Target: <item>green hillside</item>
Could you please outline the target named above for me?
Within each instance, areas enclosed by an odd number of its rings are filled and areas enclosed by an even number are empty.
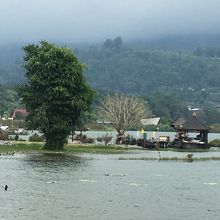
[[[83,62],[87,64],[88,68],[86,74],[89,80],[96,89],[106,91],[114,91],[145,96],[155,92],[173,92],[177,94],[185,100],[190,101],[199,101],[203,102],[209,100],[216,102],[219,102],[218,93],[220,86],[220,59],[212,58],[201,56],[197,56],[193,53],[186,52],[179,50],[140,49],[112,48],[94,48],[94,47],[87,50],[76,50],[77,54]]]
[[[124,45],[120,37],[113,40],[108,40],[101,46],[82,47],[77,49],[73,47],[74,53],[79,57],[81,61],[87,64],[86,76],[93,87],[98,90],[105,91],[111,91],[146,96],[156,92],[170,92],[175,94],[188,102],[201,103],[205,103],[209,101],[216,103],[220,103],[220,68],[219,49],[217,48],[211,50],[202,48],[196,49],[195,51],[175,49],[170,50],[166,49],[151,49],[143,47],[129,47],[129,45]],[[22,53],[17,51],[19,46],[14,48],[14,52],[12,47],[9,51],[0,49],[0,84],[5,85],[15,85],[24,81],[24,74],[22,70]]]

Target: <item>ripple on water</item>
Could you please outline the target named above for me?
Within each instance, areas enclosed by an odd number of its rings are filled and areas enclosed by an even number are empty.
[[[207,219],[218,220],[220,212],[218,206],[220,202],[220,194],[218,181],[220,178],[220,161],[214,161],[199,162],[191,164],[175,162],[166,162],[133,160],[109,160],[109,157],[103,156],[103,160],[82,160],[78,157],[70,156],[29,155],[18,158],[12,159],[11,158],[0,160],[0,179],[3,185],[7,183],[9,189],[6,193],[2,187],[1,195],[0,218],[9,220],[16,219],[20,220],[39,219],[49,220],[56,219],[78,219],[76,220],[89,219],[93,220],[100,219],[112,219],[113,212],[115,219],[125,220],[130,219],[150,219],[196,219],[194,220]]]

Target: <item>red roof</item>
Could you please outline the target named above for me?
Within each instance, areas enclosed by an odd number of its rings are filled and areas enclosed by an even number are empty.
[[[26,109],[18,108],[20,109],[15,109],[12,115],[13,120],[15,117],[16,119],[16,114],[19,113],[23,115],[25,117],[29,115],[29,114]]]

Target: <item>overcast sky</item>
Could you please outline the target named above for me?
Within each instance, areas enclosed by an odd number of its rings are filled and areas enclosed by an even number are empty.
[[[156,36],[177,34],[206,33],[220,32],[220,0],[0,0],[0,44],[16,42],[29,42],[43,40],[73,42],[88,42],[103,41],[108,38],[113,38],[120,35],[125,40],[154,38]]]

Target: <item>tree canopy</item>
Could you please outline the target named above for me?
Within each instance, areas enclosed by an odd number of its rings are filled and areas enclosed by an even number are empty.
[[[10,115],[10,113],[12,113],[16,107],[18,107],[20,103],[19,102],[19,98],[16,92],[13,88],[6,88],[1,85],[0,86],[0,116],[7,117],[11,116]]]
[[[39,45],[31,44],[24,47],[25,74],[27,82],[18,89],[20,95],[23,99],[23,102],[30,114],[28,120],[30,127],[42,131],[46,139],[46,143],[44,147],[47,149],[58,150],[62,149],[71,130],[80,125],[83,117],[89,111],[94,96],[94,92],[88,84],[83,74],[83,72],[85,65],[81,63],[77,57],[73,55],[71,49],[59,47],[53,44],[43,41]]]
[[[99,111],[100,116],[104,118],[104,119],[108,119],[111,122],[118,133],[118,136],[122,136],[126,130],[127,130],[132,126],[138,123],[140,123],[141,118],[146,118],[150,113],[149,109],[144,101],[137,98],[138,97],[133,97],[124,95],[116,94],[111,94],[113,95],[108,95],[101,101],[100,102],[101,105]]]
[[[79,46],[74,50],[75,54],[89,67],[85,70],[85,74],[88,80],[95,89],[110,92],[124,93],[133,95],[144,96],[157,92],[169,92],[174,93],[184,101],[199,104],[202,102],[209,102],[220,103],[220,94],[219,90],[220,80],[220,70],[219,47],[200,48],[191,50],[151,48],[147,45],[139,43],[135,44],[125,44],[119,36],[112,39],[108,39],[100,45],[84,46]],[[11,51],[10,54],[0,47],[0,83],[4,84],[15,84],[24,81],[23,72],[19,66],[21,66],[20,55],[15,47],[7,49]],[[204,100],[204,93],[206,96]]]

